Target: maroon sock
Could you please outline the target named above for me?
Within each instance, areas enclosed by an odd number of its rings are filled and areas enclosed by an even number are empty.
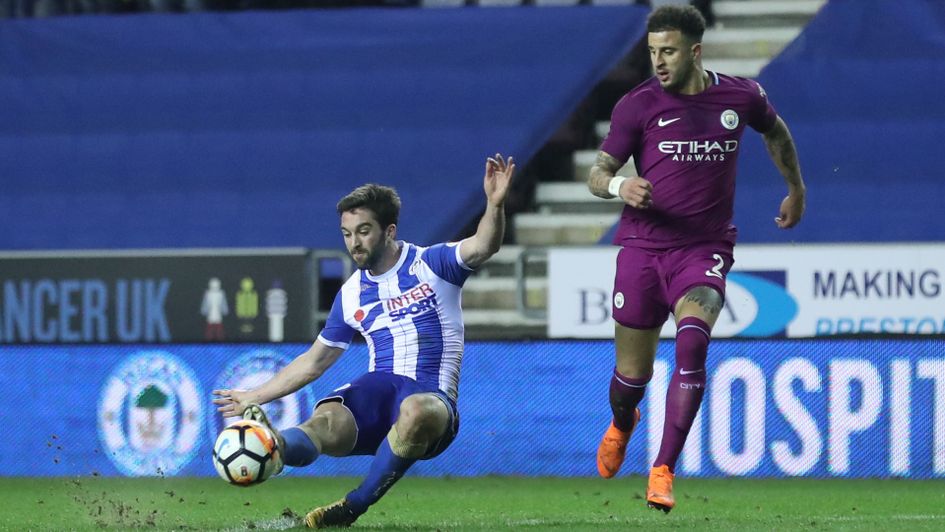
[[[647,384],[652,376],[637,379],[624,376],[615,369],[610,384],[609,398],[613,414],[613,422],[615,427],[624,432],[629,432],[633,427],[635,409],[644,396]]]
[[[653,466],[667,465],[673,472],[702,401],[706,383],[706,374],[705,365],[710,335],[710,327],[701,319],[694,317],[686,317],[679,321],[676,337],[676,366],[667,391],[665,419],[661,446]]]

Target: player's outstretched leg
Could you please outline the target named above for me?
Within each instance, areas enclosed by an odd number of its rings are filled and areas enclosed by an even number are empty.
[[[272,425],[264,411],[260,405],[253,403],[246,408],[243,413],[243,418],[261,423],[269,429],[276,438],[278,449],[281,449],[281,458],[275,462],[276,466],[273,475],[279,475],[283,469],[285,464],[286,446],[286,441],[282,434]]]
[[[342,499],[328,505],[314,509],[306,515],[304,519],[305,525],[309,528],[317,528],[348,527],[356,521],[359,516],[349,506],[346,499]]]
[[[617,474],[625,458],[626,448],[634,429],[640,418],[640,412],[637,406],[644,396],[646,386],[650,378],[635,379],[624,376],[615,369],[611,380],[609,395],[613,418],[600,443],[597,454],[597,466],[600,476],[604,478],[611,478]]]
[[[279,438],[281,444],[281,437],[279,432],[271,422],[265,412],[259,404],[251,403],[246,408],[243,413],[243,418],[246,420],[250,420],[258,422],[264,425],[275,435]]]
[[[666,465],[651,468],[647,490],[647,505],[651,508],[658,509],[668,513],[672,510],[675,505],[675,500],[673,494],[673,483],[674,475]]]
[[[332,526],[348,526],[384,495],[406,472],[418,459],[423,458],[447,431],[451,416],[445,404],[432,393],[419,393],[407,397],[400,404],[398,419],[379,446],[367,475],[361,484],[342,500],[325,507],[315,509],[306,516],[306,526],[317,528]]]
[[[261,406],[257,404],[250,404],[244,412],[243,417],[263,424],[276,436],[279,447],[282,451],[282,459],[278,462],[275,474],[279,474],[282,470],[284,465],[299,467],[311,464],[321,453],[311,437],[298,427],[289,428],[280,432],[270,421]]]

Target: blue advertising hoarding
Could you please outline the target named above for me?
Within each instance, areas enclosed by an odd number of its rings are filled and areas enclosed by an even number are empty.
[[[945,478],[945,338],[916,339],[716,340],[710,346],[706,398],[676,470],[686,476],[784,476]],[[16,437],[4,438],[0,472],[12,476],[121,475],[215,475],[210,459],[212,442],[223,423],[211,404],[211,390],[223,387],[251,387],[263,381],[307,347],[300,344],[270,345],[222,345],[0,346],[0,386],[7,415],[21,422]],[[607,390],[613,363],[613,346],[609,341],[545,341],[520,343],[480,342],[467,344],[460,394],[461,429],[455,443],[437,459],[416,464],[411,474],[435,476],[520,475],[595,476],[594,458],[599,437],[610,419]],[[673,343],[664,341],[659,348],[654,375],[641,408],[644,415],[631,443],[623,474],[643,474],[658,451],[666,389],[672,369]],[[278,426],[292,426],[308,415],[317,399],[353,379],[367,368],[365,345],[354,345],[320,380],[268,408]],[[322,457],[313,465],[287,474],[327,476],[363,474],[371,457],[341,458]]]

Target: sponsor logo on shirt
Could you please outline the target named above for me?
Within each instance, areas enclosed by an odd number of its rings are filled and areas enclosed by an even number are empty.
[[[658,121],[658,125],[659,127],[663,127],[673,123],[681,119],[679,117],[665,120],[661,117]]]
[[[435,293],[428,283],[422,283],[406,291],[399,296],[387,299],[384,304],[392,321],[397,321],[404,318],[409,315],[417,315],[428,311],[435,308],[438,304]]]
[[[718,161],[725,161],[727,154],[737,152],[739,144],[738,140],[712,141],[700,141],[687,140],[683,141],[663,141],[659,143],[658,148],[661,153],[672,155],[672,161],[689,162]]]

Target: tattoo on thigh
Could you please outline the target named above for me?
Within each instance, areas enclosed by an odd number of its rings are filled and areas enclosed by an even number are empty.
[[[685,301],[689,302],[693,302],[701,306],[702,310],[709,316],[713,317],[718,315],[722,306],[721,296],[714,290],[707,287],[699,287],[689,291],[686,295]]]

